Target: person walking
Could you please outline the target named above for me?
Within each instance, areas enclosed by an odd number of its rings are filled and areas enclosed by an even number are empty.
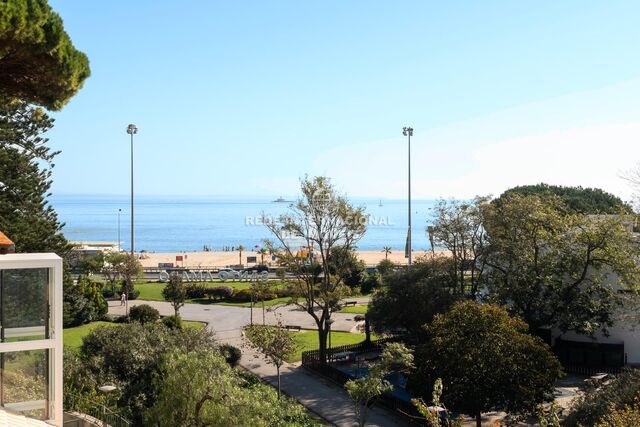
[[[122,292],[120,300],[121,302],[121,306],[124,306],[126,301],[126,296],[125,292]]]

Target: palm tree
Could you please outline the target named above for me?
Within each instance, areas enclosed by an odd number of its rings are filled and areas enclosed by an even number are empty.
[[[239,252],[239,264],[242,265],[242,253],[244,250],[245,249],[243,245],[239,245],[237,248],[237,249]]]
[[[388,258],[388,255],[392,252],[390,247],[386,246],[385,246],[382,251],[383,252],[385,253],[385,260],[389,259]]]
[[[266,248],[262,248],[258,250],[257,253],[261,255],[261,264],[264,265],[264,258],[265,256],[268,252]]]

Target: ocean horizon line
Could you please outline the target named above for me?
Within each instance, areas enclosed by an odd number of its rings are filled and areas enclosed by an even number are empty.
[[[247,195],[205,194],[156,194],[142,193],[134,195],[134,199],[143,198],[157,198],[161,199],[178,198],[207,198],[222,199],[226,198],[233,199],[249,199],[274,201],[280,197],[284,198],[286,202],[297,201],[301,196],[286,195],[284,194],[260,195]],[[67,197],[80,197],[97,198],[101,197],[122,198],[129,198],[131,194],[107,193],[52,193],[48,198]],[[389,201],[390,202],[407,201],[406,198],[375,197],[371,196],[352,196],[347,194],[346,197],[353,200]],[[455,197],[445,198],[436,197],[434,198],[416,198],[412,197],[412,201],[420,201],[431,202],[441,200],[466,200],[468,199]]]

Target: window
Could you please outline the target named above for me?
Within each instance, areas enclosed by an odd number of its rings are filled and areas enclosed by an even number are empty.
[[[62,425],[63,416],[62,401],[62,356],[63,352],[62,333],[62,259],[54,254],[9,254],[0,256],[0,406],[32,419],[45,420],[56,425]]]
[[[32,340],[39,340],[49,338],[49,269],[43,268],[35,269],[14,269],[0,270],[0,342],[8,342]]]
[[[0,353],[0,402],[2,406],[20,412],[29,417],[44,420],[48,419],[48,388],[49,350],[30,350],[26,351]]]

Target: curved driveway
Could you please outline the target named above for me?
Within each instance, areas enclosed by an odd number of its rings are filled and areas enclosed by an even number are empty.
[[[297,364],[286,364],[281,368],[282,388],[284,393],[294,398],[310,410],[335,426],[346,427],[354,427],[355,415],[351,400],[342,388],[302,368]],[[232,344],[242,350],[241,365],[274,386],[277,382],[275,367],[264,362],[263,358],[247,345],[241,333],[242,328],[250,323],[250,308],[219,305],[186,304],[179,310],[183,319],[206,322],[209,329],[213,331],[220,342]],[[311,316],[304,311],[292,306],[282,306],[265,313],[265,321],[270,324],[275,324],[279,316],[283,324],[300,326],[306,329],[315,329],[315,324]],[[396,427],[404,424],[398,419],[382,408],[372,408],[367,426]],[[332,317],[335,321],[332,330],[349,331],[356,325],[352,314],[335,313]],[[175,314],[173,308],[166,302],[136,300],[129,303],[129,307],[146,303],[158,309],[163,316]],[[109,301],[109,313],[123,315],[125,310],[118,301]],[[262,323],[262,309],[256,306],[253,311],[254,322]]]

